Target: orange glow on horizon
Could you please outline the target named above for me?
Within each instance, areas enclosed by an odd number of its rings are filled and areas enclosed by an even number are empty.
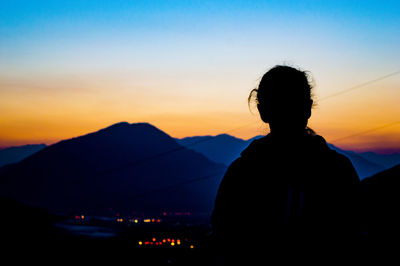
[[[370,124],[360,124],[359,126],[348,129],[342,129],[319,126],[319,127],[313,125],[317,123],[310,123],[310,127],[314,129],[317,133],[325,138],[330,143],[343,149],[358,151],[379,150],[400,150],[399,140],[400,138],[400,124],[391,126],[391,127],[364,134],[358,136],[357,133],[367,131],[374,127]],[[25,127],[21,126],[9,131],[7,135],[5,130],[0,133],[0,147],[15,146],[44,143],[50,145],[59,141],[87,134],[108,126],[115,123],[108,123],[103,125],[100,122],[98,126],[87,124],[81,128],[71,127],[67,124],[61,125],[57,128],[52,129],[49,125],[42,127]],[[159,123],[151,123],[173,137],[182,138],[187,136],[216,135],[224,133],[228,131],[227,133],[238,138],[247,139],[257,135],[266,135],[269,131],[268,126],[254,119],[253,123],[234,124],[235,126],[229,127],[230,123],[225,125],[226,131],[217,127],[218,123],[212,121],[208,122],[208,127],[203,127],[200,125],[192,125],[192,127],[185,127],[183,122],[179,128],[177,120],[173,123],[159,121]],[[23,132],[22,128],[29,128],[28,134],[17,134]],[[36,134],[29,134],[36,131]],[[346,138],[353,135],[357,136]]]
[[[257,135],[266,135],[269,131],[268,126],[261,121],[256,111],[250,112],[246,100],[251,84],[246,86],[233,96],[224,97],[225,88],[216,94],[203,95],[199,92],[184,94],[178,89],[164,88],[167,93],[154,95],[154,91],[135,91],[122,87],[116,95],[111,89],[112,81],[101,83],[88,80],[80,81],[63,80],[62,86],[57,81],[51,79],[46,83],[33,80],[28,80],[17,83],[7,82],[0,79],[0,88],[1,92],[0,105],[0,147],[45,143],[49,145],[62,140],[84,135],[123,121],[131,123],[140,122],[149,122],[173,137],[181,138],[191,136],[229,134],[246,140]],[[359,136],[337,141],[335,140],[395,121],[400,117],[398,82],[398,78],[385,82],[381,82],[339,97],[319,102],[316,97],[317,106],[313,111],[309,124],[316,132],[339,147],[351,150],[359,150],[384,149],[400,150],[400,125],[396,125]],[[316,94],[320,93],[320,88],[316,87]],[[285,102],[283,98],[282,109]]]

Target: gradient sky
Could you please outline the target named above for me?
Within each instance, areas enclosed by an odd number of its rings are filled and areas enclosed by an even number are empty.
[[[400,75],[395,75],[334,97],[324,98],[335,93],[400,70],[400,1],[394,1],[180,1],[9,1],[1,0],[0,6],[0,146],[20,145],[30,143],[52,143],[94,131],[120,121],[135,122],[150,122],[174,137],[228,133],[244,139],[268,132],[268,127],[262,124],[255,110],[251,113],[247,105],[247,95],[257,84],[263,73],[276,64],[289,64],[311,72],[315,83],[314,92],[317,104],[310,121],[311,127],[328,140],[340,147],[355,150],[400,151],[400,123],[353,137],[343,138],[400,120]]]

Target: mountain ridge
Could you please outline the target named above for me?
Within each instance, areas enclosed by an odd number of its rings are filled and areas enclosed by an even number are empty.
[[[194,151],[198,152],[214,162],[224,164],[228,166],[231,162],[240,156],[240,152],[248,146],[253,140],[263,136],[258,136],[245,140],[225,133],[216,135],[193,136],[182,138],[175,138],[175,141],[179,144]],[[383,155],[372,152],[365,152],[359,153],[341,149],[332,144],[328,144],[330,148],[348,157],[352,162],[361,179],[368,177],[393,166],[400,162],[400,154]],[[89,136],[92,134],[105,132],[112,130],[121,130],[128,129],[133,124],[123,121],[84,135],[60,141],[57,143],[62,143],[65,141],[82,137]],[[133,123],[137,126],[151,128],[160,133],[169,137],[169,135],[150,124],[146,122]],[[13,159],[8,163],[14,163],[24,159],[34,153],[28,154],[20,154],[17,160]],[[7,150],[0,150],[0,159],[2,152],[8,151]],[[21,146],[17,147],[14,147],[16,151],[18,148],[22,148],[25,146]],[[36,151],[37,152],[44,148],[44,146]],[[0,167],[6,164],[0,165]]]
[[[56,210],[64,209],[73,212],[91,209],[98,211],[118,207],[126,211],[134,209],[161,209],[170,207],[180,209],[194,209],[209,212],[212,208],[214,199],[221,179],[227,167],[252,141],[260,136],[245,140],[225,134],[213,136],[196,136],[179,139],[175,139],[156,127],[148,123],[137,123],[119,122],[91,133],[60,141],[44,148],[18,162],[0,167],[0,196],[8,196],[40,206]],[[361,179],[374,175],[395,161],[388,162],[384,166],[369,161],[360,154],[342,150],[329,143],[330,148],[350,158],[359,174]]]
[[[232,161],[240,156],[240,152],[244,149],[255,139],[262,137],[263,136],[257,136],[248,140],[245,140],[224,134],[213,136],[197,136],[177,139],[178,142],[188,148],[202,153],[207,157],[216,162],[222,163],[229,165]],[[400,162],[400,154],[386,155],[381,155],[373,153],[367,153],[368,157],[363,153],[358,153],[351,151],[342,150],[334,145],[328,143],[328,146],[332,149],[348,157],[352,162],[361,180],[371,176],[379,172],[389,168]],[[377,163],[378,160],[381,163]]]
[[[18,162],[35,153],[48,146],[45,144],[26,144],[28,145],[17,146],[13,146],[5,148],[0,150],[0,167],[1,167],[5,165]]]
[[[1,171],[1,196],[8,196],[55,211],[64,210],[74,212],[87,210],[102,211],[117,207],[122,211],[159,209],[168,208],[210,211],[212,207],[219,181],[226,167],[211,161],[203,155],[179,145],[172,137],[148,123],[129,124],[125,122],[114,124],[106,128],[81,136],[58,142]],[[181,195],[184,200],[179,197],[168,197],[168,193],[175,193]],[[151,158],[151,164],[147,161],[142,158]],[[153,191],[158,191],[157,194],[151,195]],[[162,189],[168,187],[168,192]],[[210,176],[215,178],[205,178]],[[192,182],[198,180],[196,184]]]

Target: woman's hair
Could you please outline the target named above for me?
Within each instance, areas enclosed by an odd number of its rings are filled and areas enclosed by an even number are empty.
[[[306,115],[311,113],[311,108],[313,105],[312,82],[309,72],[283,65],[276,65],[264,74],[257,88],[253,89],[250,93],[248,99],[249,108],[253,100],[257,105],[261,116],[279,116],[283,117],[291,114],[307,116]]]

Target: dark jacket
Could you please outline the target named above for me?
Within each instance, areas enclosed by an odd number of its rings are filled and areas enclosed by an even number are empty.
[[[358,233],[358,193],[360,181],[353,166],[348,158],[330,149],[325,140],[320,136],[307,134],[295,141],[285,141],[277,138],[270,134],[260,139],[253,141],[229,167],[220,185],[216,199],[211,221],[213,232],[219,246],[231,251],[240,247],[240,250],[250,250],[254,247],[272,247],[286,249],[290,246],[295,248],[308,246],[319,247],[339,242],[349,243]]]

